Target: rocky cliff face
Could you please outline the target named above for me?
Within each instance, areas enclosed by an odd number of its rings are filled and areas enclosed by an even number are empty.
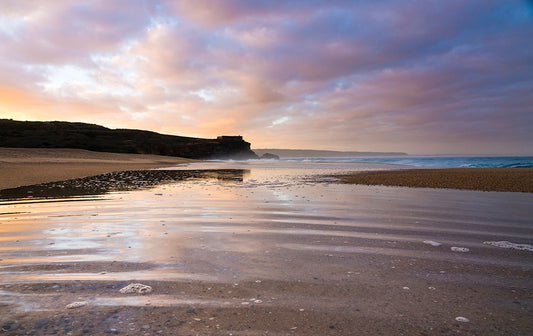
[[[58,122],[60,121],[46,122],[16,121],[4,119],[0,119],[0,147],[31,148],[74,148],[108,152],[167,155],[198,159],[257,159],[257,155],[250,149],[250,143],[245,141],[239,136],[222,136],[215,139],[206,139],[166,135],[148,131],[127,129],[119,129],[113,130],[97,125],[82,123]]]

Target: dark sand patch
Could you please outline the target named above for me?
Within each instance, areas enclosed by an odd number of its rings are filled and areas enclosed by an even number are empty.
[[[0,199],[43,198],[56,198],[91,195],[101,195],[109,192],[138,190],[150,188],[165,184],[177,182],[190,179],[214,179],[232,181],[242,181],[246,171],[237,169],[227,169],[225,170],[132,170],[113,172],[92,176],[61,181],[44,183],[0,190]]]

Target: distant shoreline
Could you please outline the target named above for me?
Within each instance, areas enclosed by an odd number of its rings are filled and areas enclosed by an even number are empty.
[[[0,148],[0,189],[5,189],[36,184],[89,176],[118,171],[151,169],[174,166],[198,161],[193,159],[165,156],[141,154],[127,154],[103,152],[95,152],[86,150],[74,149],[19,148]]]
[[[533,193],[533,168],[455,168],[435,169],[427,168],[425,169],[411,169],[376,171],[366,172],[343,175],[335,175],[344,183],[355,184],[429,188],[459,189],[468,190],[491,191],[522,192]]]
[[[277,155],[281,158],[304,158],[323,157],[321,158],[358,157],[360,156],[365,157],[388,156],[407,156],[407,153],[399,152],[371,152],[349,151],[318,150],[287,149],[252,149],[258,156],[262,156],[263,154],[268,153]]]
[[[198,160],[166,156],[138,154],[128,154],[101,152],[75,149],[13,148],[0,148],[0,189],[4,189],[89,176],[118,171],[161,168],[196,162]],[[434,169],[430,168],[414,169],[376,171],[335,176],[344,183],[414,187],[460,189],[491,191],[533,192],[533,168],[456,168]]]

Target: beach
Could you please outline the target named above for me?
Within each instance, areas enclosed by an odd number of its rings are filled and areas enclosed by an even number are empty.
[[[406,335],[527,335],[533,328],[531,317],[533,297],[532,227],[530,222],[532,193],[376,186],[338,182],[339,176],[399,169],[393,166],[365,164],[346,165],[274,162],[254,162],[208,163],[198,162],[175,168],[138,172],[117,172],[91,177],[12,189],[0,202],[0,326],[6,335],[84,335]],[[123,293],[119,290],[134,282],[152,287],[150,293]]]
[[[195,160],[165,156],[136,154],[128,154],[97,152],[77,149],[17,148],[0,148],[0,189],[13,188],[21,186],[88,176],[116,171],[159,168],[196,161]]]
[[[470,190],[493,191],[524,192],[533,192],[533,168],[449,168],[445,169],[406,169],[398,170],[376,171],[352,174],[339,175],[338,178],[345,183],[361,184],[428,188],[441,188]]]

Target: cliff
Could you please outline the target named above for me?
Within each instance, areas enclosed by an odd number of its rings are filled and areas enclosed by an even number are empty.
[[[48,122],[20,121],[4,119],[0,119],[0,147],[29,148],[74,148],[105,152],[165,155],[197,159],[258,159],[257,155],[250,149],[250,143],[245,141],[239,136],[222,136],[215,139],[207,139],[167,135],[149,131],[129,129],[111,129],[101,126],[88,123],[52,121]]]

